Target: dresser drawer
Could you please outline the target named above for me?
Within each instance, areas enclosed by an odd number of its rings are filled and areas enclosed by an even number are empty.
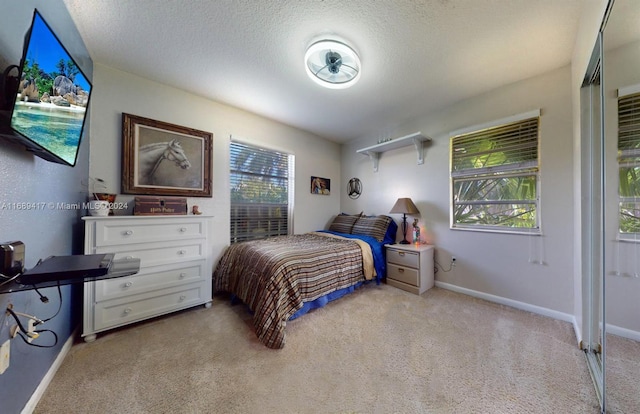
[[[204,259],[199,261],[181,263],[177,265],[158,267],[148,267],[137,274],[131,276],[118,278],[108,279],[95,282],[95,298],[96,302],[107,300],[169,288],[196,282],[203,281],[208,273],[205,268],[207,263]]]
[[[388,262],[397,264],[402,266],[406,266],[414,268],[419,268],[419,253],[399,250],[389,248],[386,252]]]
[[[387,279],[392,279],[406,283],[415,286],[419,286],[419,272],[417,269],[400,266],[394,264],[388,263],[387,274]]]
[[[195,219],[156,219],[152,218],[141,222],[134,222],[130,220],[122,220],[114,219],[95,222],[95,246],[106,246],[136,243],[155,242],[165,240],[176,240],[194,238],[202,238],[206,237],[206,227],[204,221]]]
[[[115,260],[125,258],[138,258],[142,261],[140,262],[141,270],[148,267],[186,261],[204,259],[206,255],[204,250],[205,242],[202,240],[195,240],[178,242],[176,243],[152,243],[136,245],[110,246],[104,246],[96,249],[96,253],[115,253]]]
[[[117,300],[96,303],[94,310],[94,330],[98,331],[148,318],[181,309],[198,305],[210,300],[204,297],[204,283],[183,286],[179,289],[168,289],[164,291],[157,296],[151,297],[145,297],[138,300],[134,297],[129,297],[127,301]]]

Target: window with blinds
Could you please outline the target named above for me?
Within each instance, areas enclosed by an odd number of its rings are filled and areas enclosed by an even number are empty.
[[[452,200],[451,228],[534,233],[539,232],[538,190],[539,182],[538,176],[539,168],[538,156],[539,116],[515,122],[453,136],[450,141]]]
[[[619,176],[619,230],[621,237],[630,236],[634,237],[640,234],[640,92],[618,98],[618,154]]]
[[[230,238],[231,243],[289,234],[293,195],[293,169],[294,159],[293,155],[236,142],[230,142]]]

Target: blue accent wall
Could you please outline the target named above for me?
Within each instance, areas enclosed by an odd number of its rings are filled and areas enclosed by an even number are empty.
[[[87,186],[89,166],[89,125],[87,121],[76,167],[70,167],[45,161],[27,152],[19,145],[0,140],[0,242],[19,240],[26,244],[26,268],[33,267],[39,259],[54,255],[81,254],[83,250],[83,228],[80,218],[84,211],[56,209],[56,203],[81,203],[87,200]],[[62,304],[60,314],[39,328],[54,330],[59,338],[55,348],[39,348],[28,346],[19,337],[11,340],[10,366],[0,377],[0,412],[9,414],[21,412],[52,365],[63,346],[82,321],[82,286],[64,286],[62,290]],[[25,34],[31,22],[34,8],[38,9],[89,79],[93,77],[92,61],[62,0],[23,0],[19,1],[4,1],[0,15],[0,73],[9,65],[20,63]],[[10,336],[10,329],[15,321],[3,311],[11,303],[15,310],[45,319],[55,314],[60,303],[57,288],[48,288],[40,291],[49,298],[49,303],[42,303],[34,290],[0,295],[0,343],[4,343]],[[43,208],[19,210],[13,207],[14,203],[54,203]],[[34,342],[44,345],[53,344],[53,336],[45,333]]]

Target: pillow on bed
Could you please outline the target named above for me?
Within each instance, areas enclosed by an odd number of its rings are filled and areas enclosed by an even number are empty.
[[[398,227],[398,226],[392,218],[387,229],[383,242],[385,244],[395,244]]]
[[[362,214],[350,215],[342,213],[337,215],[329,226],[328,230],[341,233],[351,234],[353,226],[356,221]]]
[[[385,239],[389,225],[393,220],[389,216],[380,215],[379,216],[359,217],[353,226],[352,230],[352,234],[366,235],[374,238],[381,242]]]

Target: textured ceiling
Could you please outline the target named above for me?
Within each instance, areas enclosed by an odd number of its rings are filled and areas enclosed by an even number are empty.
[[[338,142],[343,142],[362,136],[383,137],[406,120],[503,85],[534,76],[569,64],[584,0],[351,0],[347,1],[331,0],[64,0],[67,7],[94,61],[286,123]],[[325,89],[312,82],[305,73],[303,59],[307,47],[314,41],[324,37],[343,40],[357,50],[362,62],[362,77],[356,85],[344,90]]]

